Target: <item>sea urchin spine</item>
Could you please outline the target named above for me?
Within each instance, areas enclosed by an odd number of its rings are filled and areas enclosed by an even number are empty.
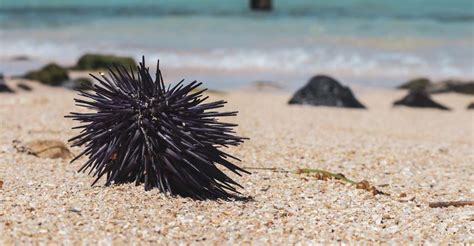
[[[197,90],[202,83],[194,81],[186,85],[182,81],[175,85],[165,87],[158,61],[155,80],[153,80],[143,58],[136,70],[116,65],[109,69],[109,76],[97,77],[91,74],[97,81],[93,88],[92,92],[84,91],[78,93],[87,99],[75,99],[76,105],[91,110],[85,113],[71,113],[67,116],[82,123],[72,129],[83,129],[79,135],[69,140],[73,146],[85,146],[85,148],[73,161],[84,155],[90,158],[79,171],[89,170],[96,178],[92,185],[105,175],[106,179],[105,185],[134,182],[138,185],[143,182],[146,191],[156,187],[162,192],[201,199],[214,198],[227,198],[238,193],[235,186],[242,187],[219,169],[216,165],[221,165],[239,175],[248,172],[231,163],[228,159],[240,160],[222,151],[222,147],[237,146],[247,138],[236,136],[233,130],[236,124],[218,122],[217,117],[235,116],[238,112],[219,112],[211,110],[223,107],[226,102],[222,100],[208,103],[203,103],[208,97],[203,95],[204,90]]]

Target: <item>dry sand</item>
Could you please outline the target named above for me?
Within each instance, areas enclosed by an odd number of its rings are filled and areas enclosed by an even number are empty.
[[[351,242],[355,241],[376,242],[390,242],[398,244],[426,242],[440,243],[457,242],[474,243],[474,207],[429,208],[428,203],[433,201],[474,200],[474,112],[464,109],[473,97],[449,94],[435,96],[436,100],[454,108],[451,112],[426,109],[392,108],[390,103],[405,93],[398,91],[358,90],[357,96],[370,110],[358,110],[287,105],[290,94],[284,93],[233,92],[213,97],[229,100],[227,109],[241,111],[234,121],[239,123],[238,134],[252,138],[242,146],[228,150],[242,159],[241,167],[277,167],[295,171],[298,167],[319,168],[343,174],[355,180],[367,180],[392,196],[374,195],[334,180],[323,181],[310,176],[261,170],[252,170],[254,174],[235,178],[244,186],[243,195],[253,197],[248,201],[194,201],[190,199],[165,197],[156,190],[144,192],[142,186],[124,185],[105,187],[101,185],[90,187],[93,177],[76,172],[86,158],[70,165],[68,159],[45,159],[17,152],[12,145],[13,140],[27,141],[41,139],[52,139],[66,141],[78,132],[69,129],[76,123],[62,117],[74,109],[73,102],[74,92],[59,88],[48,88],[34,84],[34,91],[0,95],[0,178],[4,183],[0,191],[0,244],[25,243],[99,243],[103,244],[120,243],[249,243],[258,244]],[[80,153],[80,148],[71,148],[74,154]]]

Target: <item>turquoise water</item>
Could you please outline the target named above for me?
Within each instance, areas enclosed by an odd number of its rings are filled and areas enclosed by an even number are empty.
[[[165,68],[187,77],[192,76],[208,81],[215,87],[231,87],[247,83],[253,80],[276,80],[294,86],[299,85],[312,75],[318,73],[327,73],[350,83],[383,86],[391,86],[414,76],[427,76],[437,80],[450,77],[474,78],[474,1],[460,0],[406,0],[390,1],[386,0],[288,1],[274,1],[275,10],[270,13],[256,13],[248,10],[247,1],[202,0],[198,1],[109,1],[57,1],[50,0],[36,1],[0,0],[0,70],[7,74],[18,74],[49,61],[71,64],[84,52],[98,52],[131,55],[138,58],[143,54],[152,59],[160,58]],[[26,55],[32,59],[26,62],[11,61],[15,56]]]

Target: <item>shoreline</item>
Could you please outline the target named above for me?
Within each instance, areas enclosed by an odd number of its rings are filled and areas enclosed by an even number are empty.
[[[463,76],[431,77],[428,75],[413,74],[408,76],[392,77],[386,77],[386,78],[369,75],[365,77],[353,77],[353,75],[338,72],[332,73],[319,72],[295,75],[270,71],[246,70],[222,70],[202,69],[194,68],[178,69],[167,67],[165,63],[161,68],[164,73],[164,79],[172,83],[176,83],[183,79],[190,82],[194,80],[201,81],[211,89],[229,91],[242,90],[254,86],[256,82],[269,82],[279,87],[284,91],[291,93],[305,85],[311,77],[317,74],[323,74],[333,77],[344,85],[351,87],[354,91],[371,89],[376,90],[390,90],[414,78],[428,78],[434,82],[450,80],[468,81],[472,81],[474,78],[469,76]],[[7,70],[11,67],[18,67],[18,63],[30,63],[30,65],[25,66],[13,74],[5,73],[4,76],[11,79],[24,74],[28,71],[39,69],[45,65],[55,61],[44,61],[38,62],[34,60],[28,60],[26,61],[14,61],[8,66],[4,66]],[[69,70],[70,78],[86,77],[92,79],[88,73],[97,74],[100,71],[83,71]],[[147,62],[152,71],[156,68],[155,62]],[[70,63],[59,63],[67,68],[72,66],[76,63],[72,62]],[[384,80],[384,84],[379,82]]]

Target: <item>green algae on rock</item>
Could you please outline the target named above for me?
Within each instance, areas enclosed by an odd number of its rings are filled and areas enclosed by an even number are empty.
[[[124,66],[128,68],[130,67],[135,68],[137,65],[134,59],[130,57],[118,56],[113,55],[95,54],[86,54],[81,56],[78,61],[74,69],[81,70],[94,70],[107,69],[109,65],[115,64]]]
[[[61,86],[63,82],[68,80],[69,78],[68,73],[66,69],[54,63],[50,63],[38,70],[30,71],[23,77],[31,80],[35,80],[40,82],[43,84],[53,86]]]

